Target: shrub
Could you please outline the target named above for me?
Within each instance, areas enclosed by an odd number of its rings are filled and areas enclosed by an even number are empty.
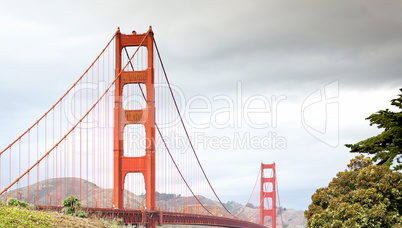
[[[22,207],[27,208],[29,204],[26,202],[22,201],[18,201],[18,206]]]
[[[65,214],[72,214],[71,208],[70,207],[66,207],[62,209],[61,212]]]
[[[16,198],[11,198],[7,200],[7,205],[12,206],[16,206],[26,208],[30,210],[35,210],[36,208],[35,206],[26,202],[17,200]]]
[[[82,218],[86,218],[87,217],[87,213],[83,211],[77,211],[75,214],[75,216]]]
[[[7,205],[14,206],[19,206],[19,200],[18,200],[15,198],[11,198],[7,200]]]

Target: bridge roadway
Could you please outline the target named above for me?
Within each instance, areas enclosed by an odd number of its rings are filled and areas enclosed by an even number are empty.
[[[265,227],[255,223],[242,220],[223,217],[204,215],[158,211],[152,212],[137,210],[120,209],[98,208],[82,208],[82,210],[87,212],[89,217],[106,218],[122,218],[125,224],[137,224],[144,225],[147,227],[154,227],[150,224],[164,225],[162,224],[193,225],[214,226],[225,227],[248,228],[261,228]],[[38,209],[43,210],[48,210],[61,211],[62,207],[48,206],[37,206]]]

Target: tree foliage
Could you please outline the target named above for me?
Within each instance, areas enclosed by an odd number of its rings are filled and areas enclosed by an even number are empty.
[[[317,190],[312,196],[312,202],[304,213],[307,220],[306,227],[402,227],[402,174],[385,167],[374,165],[370,158],[366,158],[362,155],[357,155],[348,165],[348,170],[338,173],[328,186]]]
[[[79,211],[80,207],[81,209],[81,204],[79,199],[77,197],[73,196],[70,196],[63,200],[62,205],[64,207],[62,210],[63,213],[68,214],[82,218],[83,218],[87,217],[87,213],[83,211]]]
[[[62,205],[64,208],[63,207],[63,212],[66,214],[75,214],[81,207],[80,201],[77,197],[73,196],[70,196],[63,200]]]
[[[373,160],[379,164],[389,168],[393,163],[396,158],[398,164],[393,168],[396,170],[402,169],[402,112],[394,112],[388,109],[384,110],[381,110],[376,113],[371,115],[366,119],[370,120],[370,126],[375,125],[379,128],[384,130],[382,133],[376,136],[366,139],[355,144],[346,144],[345,146],[351,149],[350,153],[351,152],[361,153],[374,154]],[[398,94],[398,98],[391,100],[391,105],[398,107],[400,109],[402,109],[402,94]],[[399,90],[402,92],[402,89]]]

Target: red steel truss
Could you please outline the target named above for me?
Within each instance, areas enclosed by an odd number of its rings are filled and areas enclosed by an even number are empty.
[[[254,223],[242,220],[215,216],[202,215],[182,213],[178,213],[158,211],[151,212],[147,211],[135,210],[118,209],[96,208],[81,208],[87,212],[89,217],[95,216],[94,217],[107,219],[110,218],[122,218],[124,224],[132,224],[143,225],[149,227],[150,224],[158,225],[161,226],[165,224],[178,224],[212,226],[228,227],[241,228],[263,228],[264,226]],[[58,211],[61,211],[61,207],[43,207],[37,207],[43,210],[50,209]]]

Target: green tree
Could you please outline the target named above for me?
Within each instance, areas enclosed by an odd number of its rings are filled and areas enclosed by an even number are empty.
[[[382,166],[373,165],[371,158],[366,158],[362,155],[357,155],[348,165],[348,169],[336,175],[327,187],[317,189],[311,198],[312,202],[304,213],[304,215],[307,220],[306,227],[402,227],[402,174],[398,172]]]
[[[64,207],[62,211],[66,214],[75,214],[81,207],[80,201],[77,197],[73,196],[70,196],[63,200],[62,205]]]
[[[373,161],[378,162],[378,164],[388,168],[392,165],[394,160],[397,160],[398,165],[393,168],[396,170],[402,169],[402,146],[402,112],[394,112],[387,109],[385,110],[381,110],[376,113],[371,115],[366,119],[370,120],[370,126],[375,125],[379,128],[384,130],[382,133],[376,136],[366,139],[355,144],[346,144],[345,146],[351,149],[350,153],[351,152],[361,153],[374,154]],[[398,94],[399,97],[391,100],[391,105],[398,107],[400,109],[402,109],[402,94]]]

